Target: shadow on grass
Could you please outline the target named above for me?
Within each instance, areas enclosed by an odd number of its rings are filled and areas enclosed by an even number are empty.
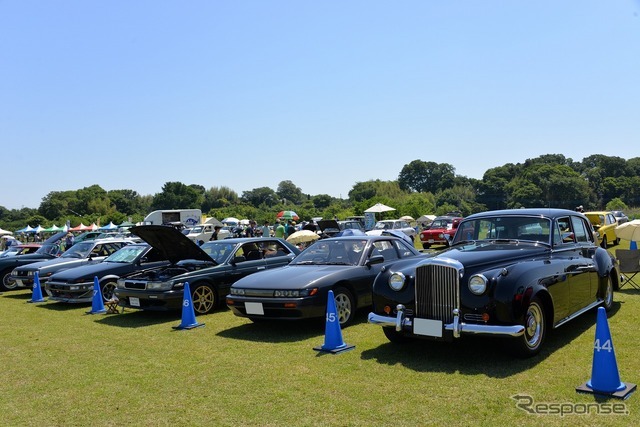
[[[292,342],[304,340],[314,337],[324,333],[324,325],[316,319],[312,319],[291,321],[283,320],[263,320],[246,324],[220,331],[217,335],[221,337],[242,340],[275,343]]]
[[[22,290],[8,291],[0,293],[0,296],[3,298],[21,300],[27,300],[32,298],[32,292],[25,292],[21,289]]]
[[[300,341],[316,337],[322,337],[325,332],[325,321],[323,317],[318,319],[276,320],[257,320],[235,327],[224,330],[216,334],[222,337],[241,340],[275,343]],[[363,309],[357,312],[352,324],[345,329],[359,324],[366,323],[368,311]]]
[[[169,311],[165,312],[137,310],[136,311],[124,312],[119,312],[116,314],[98,314],[94,316],[103,316],[98,318],[95,322],[110,326],[128,328],[135,328],[172,322],[175,322],[176,326],[180,323],[181,315],[180,311]]]
[[[525,359],[514,357],[508,350],[510,339],[478,336],[464,336],[450,343],[417,339],[405,344],[385,343],[376,348],[363,351],[361,357],[367,360],[374,359],[383,364],[392,365],[400,364],[415,371],[426,372],[460,373],[466,375],[482,374],[494,378],[505,378],[525,371],[539,364],[556,351],[561,351],[564,346],[577,338],[596,324],[597,310],[593,309],[586,313],[556,329],[549,331],[541,352],[536,356]],[[615,302],[612,309],[608,314],[608,317],[614,316],[620,309],[620,303]]]

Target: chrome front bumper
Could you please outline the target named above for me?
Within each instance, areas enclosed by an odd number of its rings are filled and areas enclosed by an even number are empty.
[[[475,334],[482,335],[503,336],[518,337],[524,335],[525,327],[521,325],[504,326],[492,325],[470,324],[460,322],[460,314],[458,309],[453,309],[453,322],[448,324],[443,324],[443,330],[453,332],[453,337],[458,338],[463,334]],[[369,313],[367,322],[385,327],[394,327],[396,331],[400,332],[404,331],[413,332],[413,320],[405,316],[405,307],[401,304],[396,307],[397,313],[396,317],[379,315],[374,313]]]

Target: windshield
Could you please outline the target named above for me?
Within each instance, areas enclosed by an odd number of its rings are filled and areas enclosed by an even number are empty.
[[[224,240],[220,241],[211,241],[204,243],[200,248],[211,257],[216,263],[221,264],[228,260],[231,255],[234,251],[235,245],[227,243],[226,244]]]
[[[112,254],[103,261],[107,262],[132,263],[149,247],[146,246],[130,245],[122,248],[118,250]]]
[[[295,258],[292,264],[297,265],[358,265],[366,245],[366,241],[358,239],[350,239],[328,240],[327,239],[318,241],[307,248],[299,255]]]
[[[63,254],[62,257],[67,258],[84,258],[88,256],[91,251],[93,247],[93,242],[88,241],[84,242],[76,243]]]
[[[374,229],[379,230],[392,229],[393,227],[393,223],[391,222],[386,222],[380,221],[375,224]]]
[[[189,232],[189,234],[198,234],[202,233],[203,229],[203,226],[196,226],[192,228],[191,228]]]
[[[452,220],[447,220],[442,219],[438,220],[434,220],[430,226],[429,228],[434,229],[445,229],[449,228],[452,224]]]
[[[57,255],[61,252],[60,250],[60,246],[57,244],[44,244],[35,252],[39,254],[44,254]]]
[[[540,243],[550,244],[550,220],[546,218],[521,216],[523,217],[512,216],[506,217],[488,217],[479,219],[463,221],[460,225],[452,243],[454,244],[463,241],[490,240],[512,240],[542,242]]]

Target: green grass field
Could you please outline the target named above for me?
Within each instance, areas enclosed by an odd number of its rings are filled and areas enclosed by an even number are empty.
[[[452,344],[421,341],[402,346],[389,344],[379,328],[366,323],[366,311],[359,313],[356,324],[341,330],[345,342],[356,349],[337,355],[314,352],[313,348],[324,343],[324,322],[255,324],[235,316],[227,308],[196,319],[206,326],[187,331],[177,331],[172,328],[180,324],[180,313],[162,314],[128,310],[122,314],[85,314],[91,307],[50,302],[30,304],[30,290],[0,294],[0,359],[4,361],[0,377],[0,426],[108,426],[131,425],[154,426],[170,425],[255,426],[328,426],[517,425],[611,425],[628,426],[640,424],[639,392],[624,400],[597,400],[593,395],[576,393],[575,388],[591,378],[596,311],[590,312],[552,332],[540,356],[526,360],[514,359],[501,349],[500,341],[466,337]],[[608,319],[622,382],[640,383],[640,342],[637,333],[640,322],[640,292],[625,288],[615,295],[615,305]],[[530,396],[539,412],[549,412],[562,407],[564,411],[584,411],[588,403],[590,414],[531,414],[517,406],[515,395]],[[614,404],[626,414],[606,415],[601,412],[612,410]]]

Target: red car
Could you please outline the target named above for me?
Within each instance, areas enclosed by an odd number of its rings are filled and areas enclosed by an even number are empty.
[[[460,222],[464,218],[460,217],[444,216],[439,216],[434,219],[428,229],[423,230],[420,234],[420,238],[423,248],[427,249],[434,245],[444,245],[449,246],[449,242],[453,237]]]

